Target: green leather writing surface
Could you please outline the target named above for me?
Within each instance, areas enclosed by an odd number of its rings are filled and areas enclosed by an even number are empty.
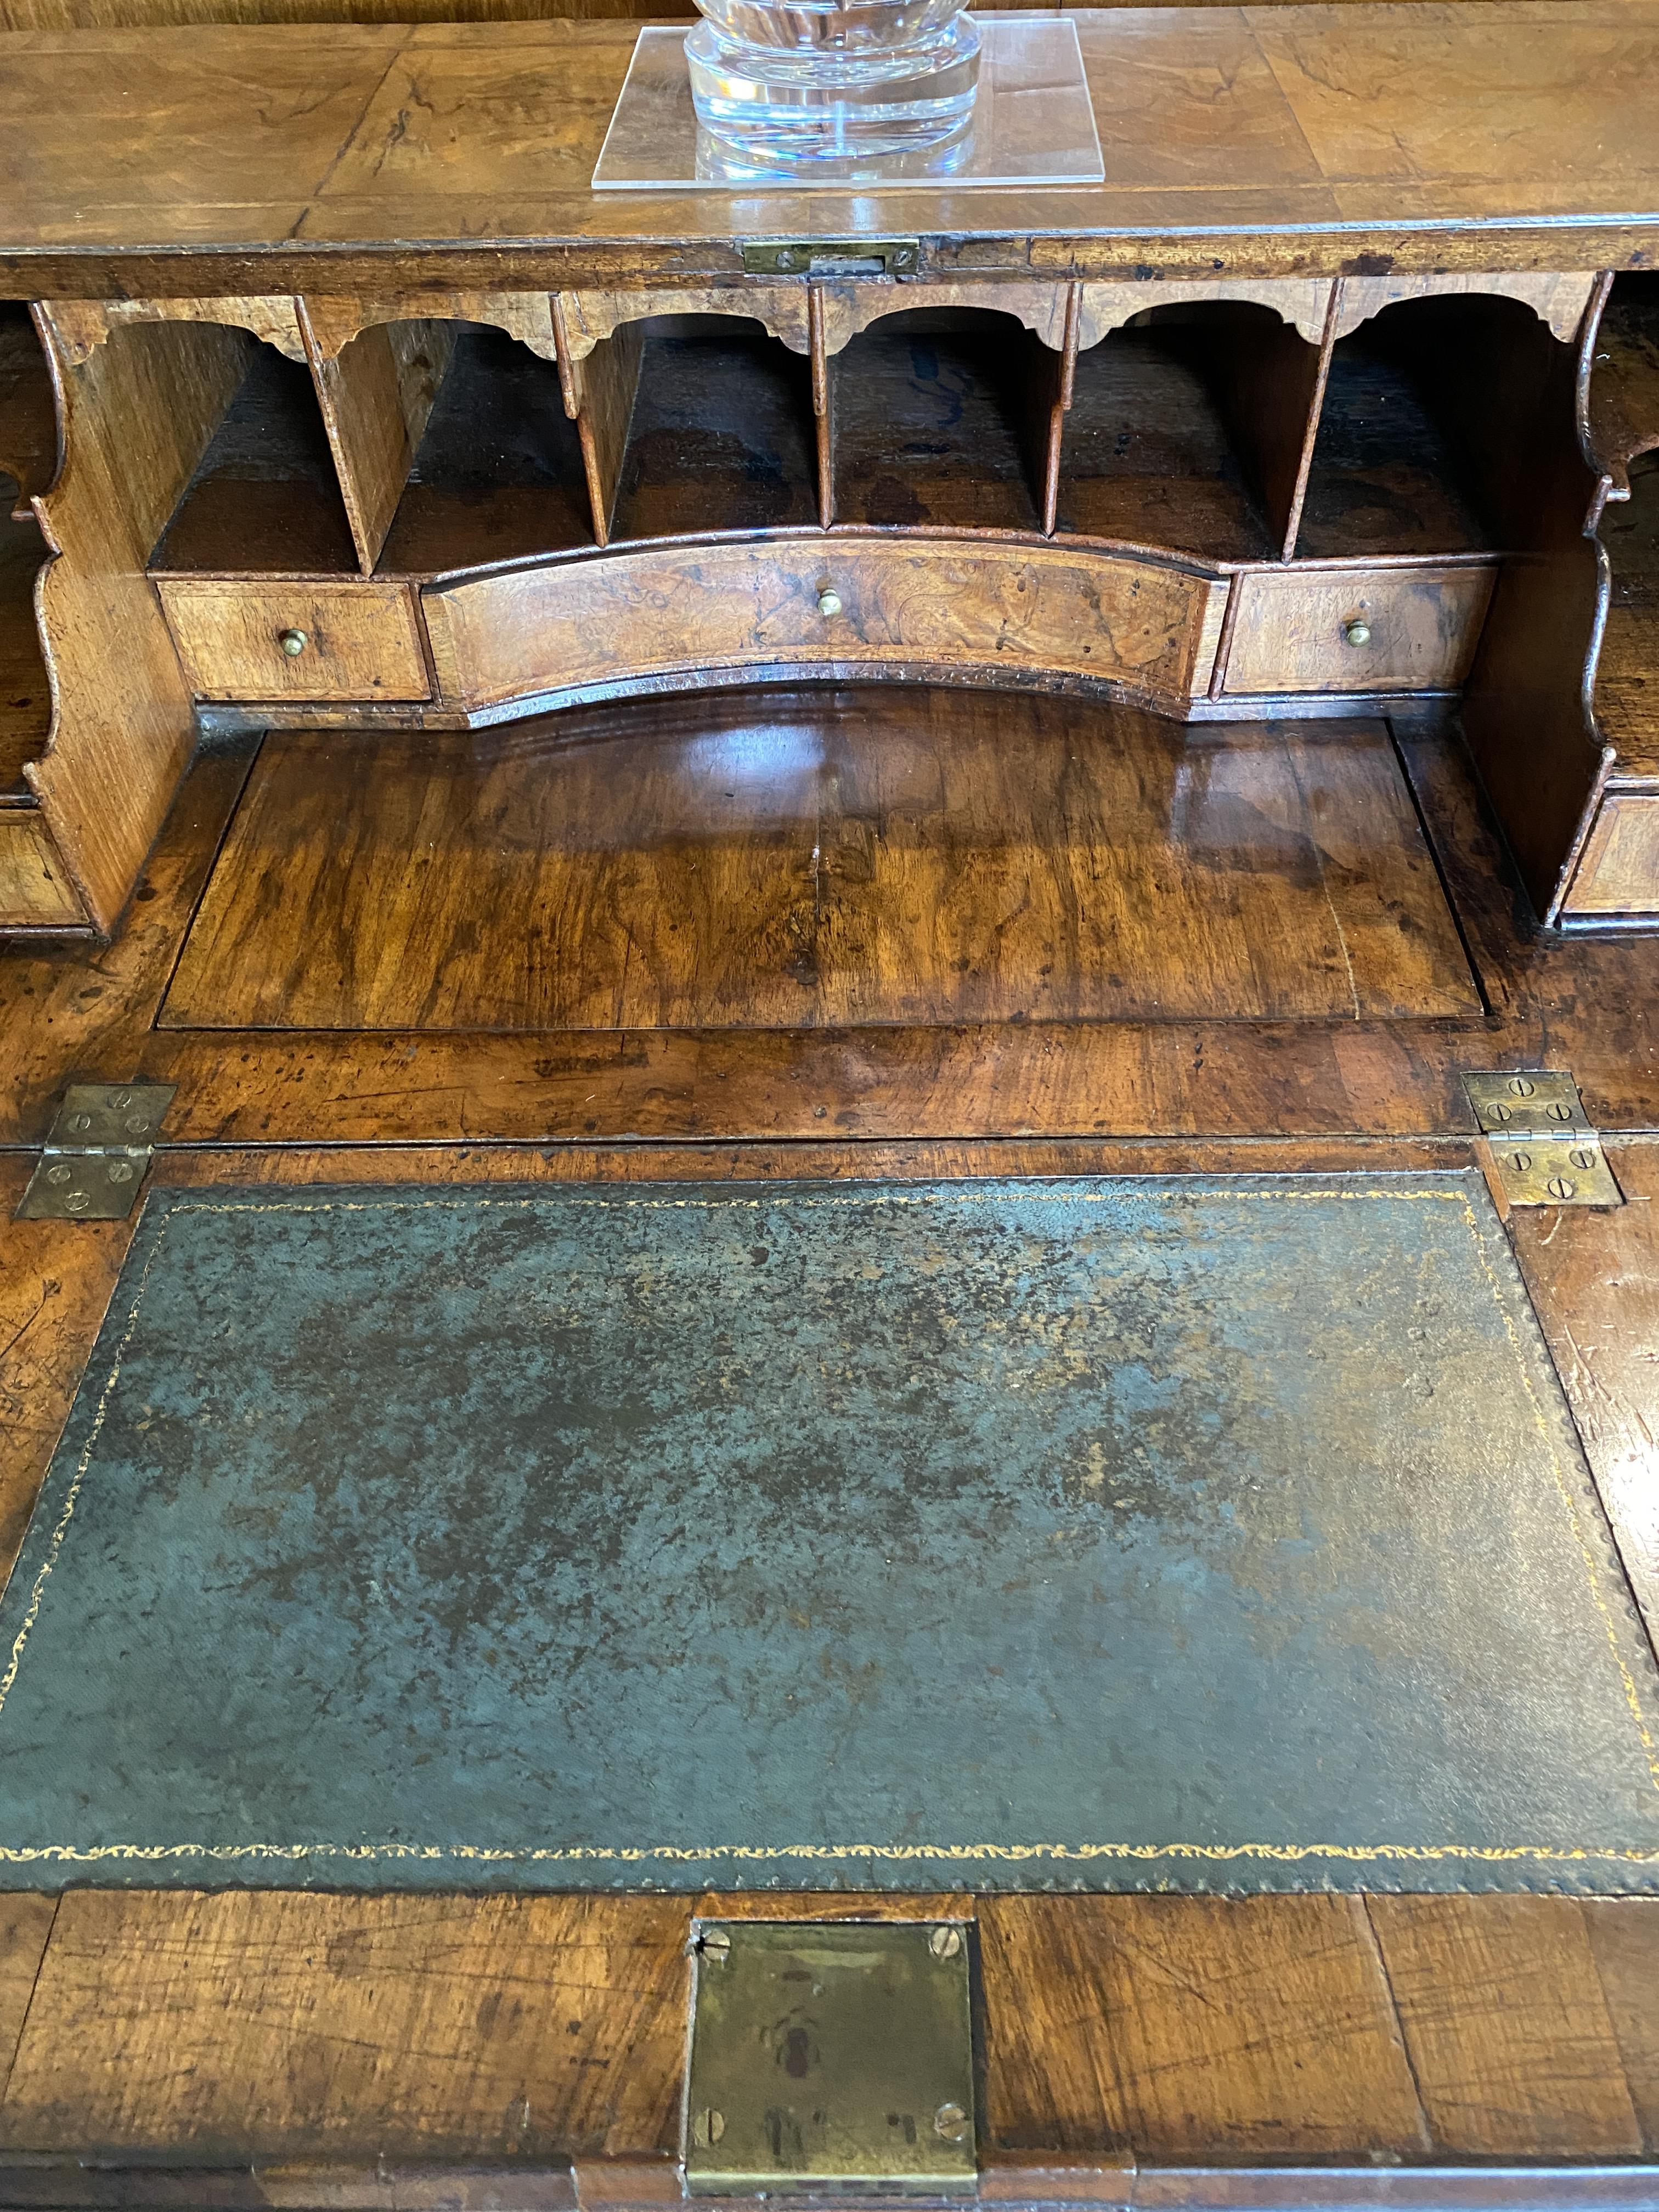
[[[149,1200],[0,1618],[0,1872],[7,1881],[547,1887],[1659,1887],[1656,1674],[1514,1262],[1478,1176],[159,1190]]]

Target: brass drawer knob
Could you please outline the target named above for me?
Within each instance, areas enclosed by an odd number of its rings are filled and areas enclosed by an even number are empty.
[[[1370,642],[1371,632],[1370,626],[1362,617],[1346,622],[1344,625],[1343,633],[1346,643],[1353,647],[1364,647]]]
[[[826,586],[818,594],[817,604],[820,615],[827,619],[839,615],[842,611],[842,602],[838,593],[832,588]]]
[[[289,657],[296,657],[304,652],[308,643],[308,635],[304,629],[290,628],[279,632],[278,642],[283,653]]]

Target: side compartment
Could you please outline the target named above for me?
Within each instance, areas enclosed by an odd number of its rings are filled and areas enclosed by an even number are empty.
[[[57,330],[48,307],[36,313],[58,389],[64,459],[55,482],[33,505],[53,560],[40,580],[37,605],[53,690],[52,726],[46,749],[24,771],[86,921],[106,933],[118,920],[191,754],[196,725],[189,690],[146,568],[147,558],[240,384],[252,340],[245,331],[175,321],[114,328],[103,342],[85,348]]]

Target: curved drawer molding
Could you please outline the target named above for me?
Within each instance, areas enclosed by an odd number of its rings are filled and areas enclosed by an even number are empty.
[[[429,590],[424,598],[434,660],[444,700],[473,709],[556,691],[586,691],[717,668],[894,669],[924,663],[935,671],[1093,679],[1137,696],[1177,702],[1207,686],[1225,599],[1226,580],[1150,556],[942,539],[899,544],[833,538],[649,548],[550,564]]]

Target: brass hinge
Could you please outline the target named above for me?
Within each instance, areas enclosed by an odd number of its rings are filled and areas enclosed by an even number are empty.
[[[1576,1082],[1567,1071],[1532,1069],[1464,1074],[1462,1080],[1483,1133],[1488,1139],[1492,1163],[1503,1194],[1511,1206],[1617,1206],[1625,1203],[1598,1133],[1586,1115]]]
[[[744,274],[847,278],[894,277],[916,275],[920,267],[920,240],[860,238],[849,240],[744,240],[741,248]]]
[[[694,1923],[690,2049],[683,2121],[683,2160],[690,2196],[843,2195],[973,2197],[978,2174],[969,1983],[970,1924],[951,1920],[884,1923]]]
[[[75,1085],[67,1089],[15,1218],[125,1219],[131,1212],[152,1156],[154,1139],[177,1087],[169,1084]]]

